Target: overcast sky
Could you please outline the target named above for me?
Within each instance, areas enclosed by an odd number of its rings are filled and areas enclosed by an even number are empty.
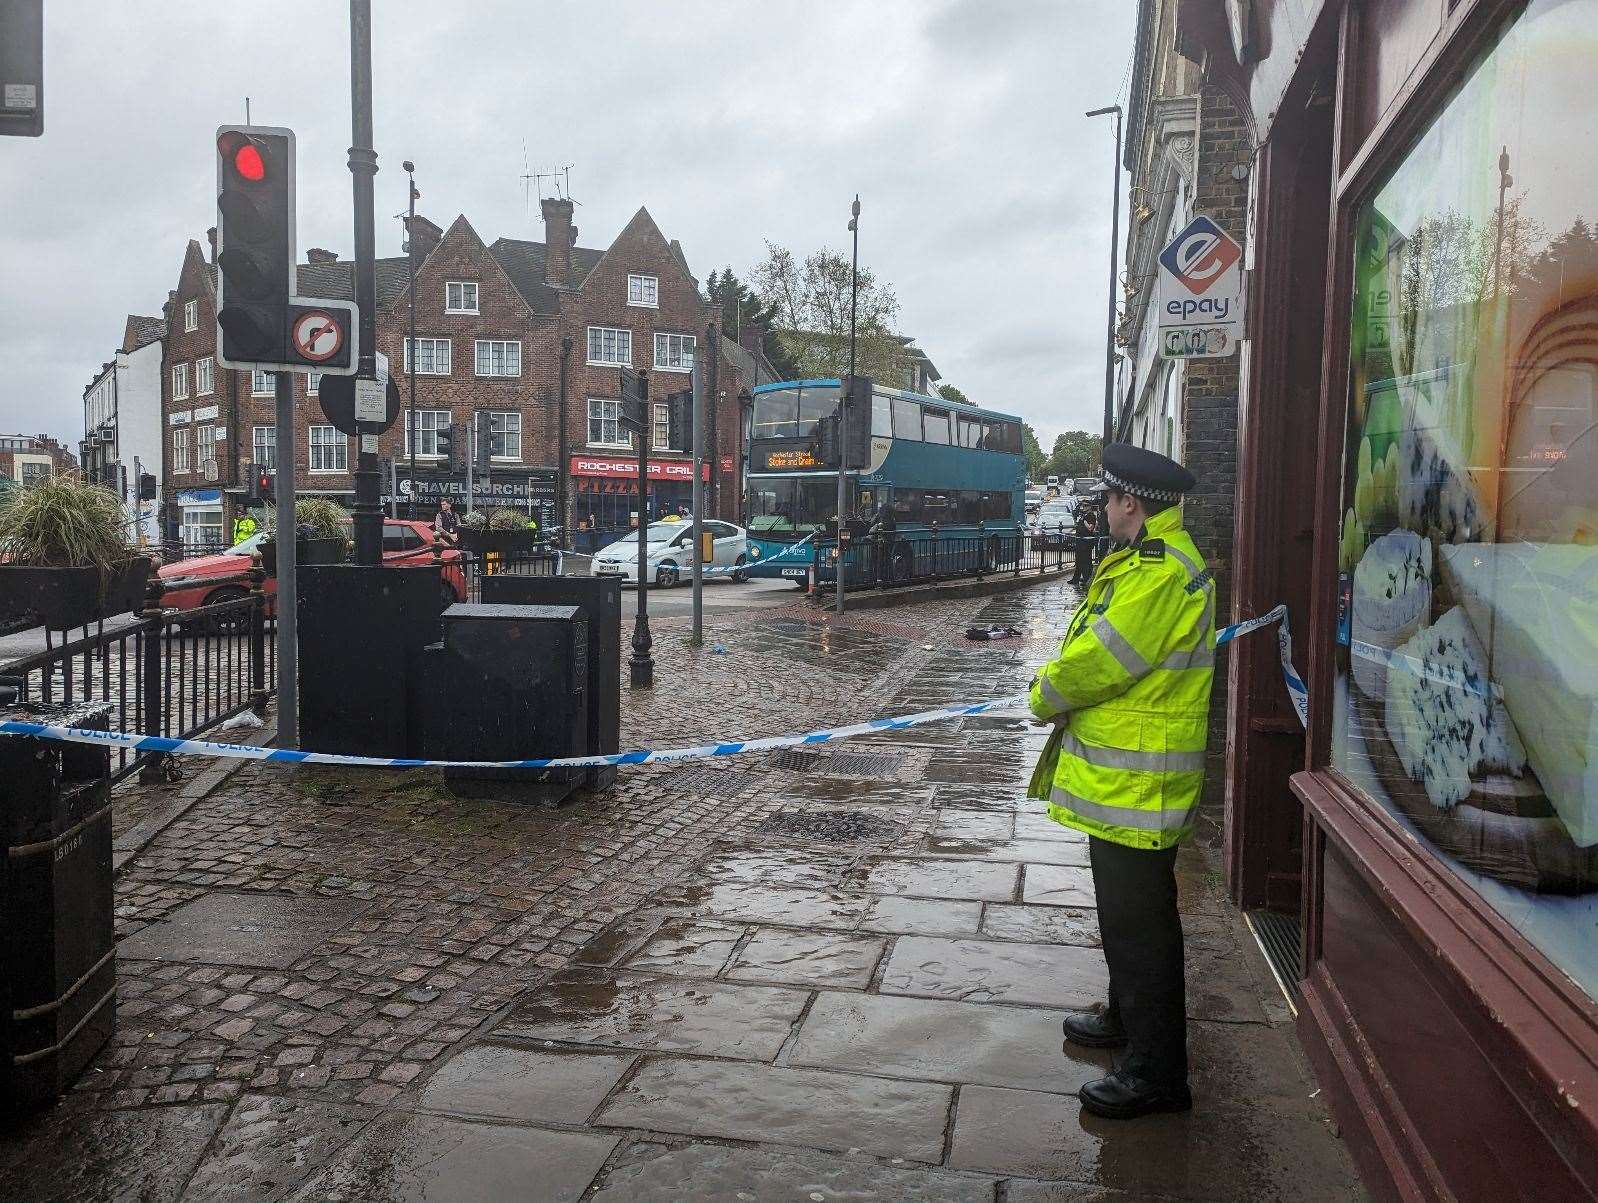
[[[772,239],[801,254],[823,245],[846,247],[849,201],[862,195],[861,260],[898,292],[901,327],[973,401],[1028,417],[1047,448],[1061,429],[1098,429],[1101,410],[1113,120],[1081,114],[1123,98],[1137,5],[1128,0],[463,0],[446,4],[375,0],[374,56],[379,255],[399,253],[404,158],[417,163],[420,211],[444,227],[464,212],[482,237],[542,237],[536,190],[528,202],[521,174],[569,165],[582,245],[606,247],[641,203],[683,247],[698,278],[727,263],[746,279]],[[0,433],[48,431],[75,444],[82,434],[81,392],[120,340],[126,313],[158,314],[187,244],[215,222],[213,127],[243,119],[246,94],[256,123],[292,126],[298,135],[299,244],[352,252],[347,8],[331,0],[46,0],[45,136],[0,139],[0,349]]]

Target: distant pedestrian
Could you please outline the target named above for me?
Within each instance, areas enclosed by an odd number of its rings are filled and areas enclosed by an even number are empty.
[[[440,501],[439,511],[434,520],[433,525],[437,541],[447,546],[455,546],[458,542],[459,517],[454,512],[452,503],[447,497]]]
[[[1085,504],[1080,508],[1076,518],[1074,570],[1070,581],[1075,584],[1087,584],[1091,579],[1094,568],[1098,528],[1097,510],[1093,505]]]

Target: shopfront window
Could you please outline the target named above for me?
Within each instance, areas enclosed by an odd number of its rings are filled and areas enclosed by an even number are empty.
[[[1598,159],[1586,151],[1598,140],[1598,111],[1589,103],[1598,79],[1587,5],[1534,0],[1467,74],[1418,141],[1356,215],[1349,410],[1339,554],[1343,599],[1334,731],[1333,766],[1421,838],[1561,969],[1598,997],[1598,498]]]

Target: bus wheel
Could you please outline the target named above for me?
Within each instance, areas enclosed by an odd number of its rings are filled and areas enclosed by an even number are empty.
[[[741,584],[748,582],[750,578],[747,569],[747,556],[739,555],[735,563],[731,578],[733,582]]]
[[[913,577],[913,555],[908,544],[900,543],[894,549],[891,560],[892,581],[896,584],[908,583]]]

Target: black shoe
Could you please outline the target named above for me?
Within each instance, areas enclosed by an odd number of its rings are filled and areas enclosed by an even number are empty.
[[[1080,1087],[1079,1096],[1083,1109],[1097,1116],[1114,1119],[1131,1119],[1154,1113],[1190,1111],[1192,1107],[1192,1096],[1187,1084],[1162,1085],[1151,1082],[1125,1070],[1117,1070],[1103,1078]]]
[[[1066,1040],[1078,1046],[1092,1048],[1118,1048],[1127,1045],[1127,1035],[1120,1025],[1107,1020],[1102,1010],[1096,1009],[1085,1013],[1068,1016],[1062,1022],[1062,1029]]]

